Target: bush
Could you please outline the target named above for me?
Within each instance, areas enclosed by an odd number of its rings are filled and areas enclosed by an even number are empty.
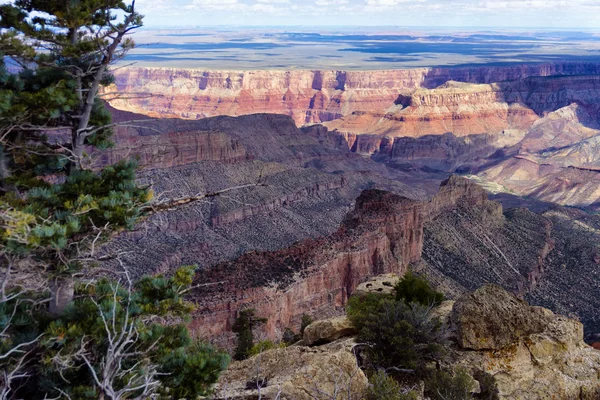
[[[492,375],[484,371],[476,371],[473,377],[479,382],[481,390],[477,397],[478,399],[485,400],[499,400],[499,391],[497,387],[496,381]]]
[[[247,309],[239,312],[239,314],[235,322],[232,327],[232,331],[237,334],[237,343],[234,355],[234,360],[244,360],[250,356],[250,352],[254,345],[254,340],[253,331],[254,327],[267,321],[265,318],[259,318],[255,316],[255,309]]]
[[[352,322],[357,330],[361,330],[364,325],[366,319],[370,316],[379,312],[383,304],[388,303],[395,303],[394,299],[391,295],[371,293],[360,296],[352,296],[349,300],[346,312],[347,316]]]
[[[305,328],[313,322],[313,320],[309,315],[305,314],[303,314],[301,318],[300,336],[302,336],[304,332]]]
[[[277,348],[283,348],[287,347],[287,344],[283,342],[279,343],[275,343],[270,340],[263,340],[254,345],[248,352],[248,357],[251,357],[261,353],[265,351]]]
[[[444,299],[443,294],[434,290],[427,280],[417,275],[410,271],[409,270],[395,286],[396,300],[400,301],[404,301],[407,305],[411,303],[416,303],[427,306],[441,303]]]
[[[367,391],[366,400],[418,400],[418,394],[413,391],[404,389],[396,380],[386,374],[383,370],[380,370],[370,378],[370,385]]]
[[[358,330],[357,342],[367,344],[364,349],[368,362],[366,366],[374,369],[394,367],[393,368],[410,370],[419,373],[423,373],[426,361],[439,359],[443,355],[444,347],[438,338],[439,326],[439,321],[429,319],[428,308],[419,304],[406,305],[403,301],[396,301],[393,297],[374,294],[369,294],[364,296],[351,298],[348,305],[348,316],[350,320]]]
[[[445,400],[449,399],[456,400],[464,400],[473,399],[472,393],[476,386],[476,382],[468,373],[464,368],[458,368],[454,371],[454,375],[444,371],[438,370],[434,372],[426,379],[425,384],[426,392],[432,400]]]

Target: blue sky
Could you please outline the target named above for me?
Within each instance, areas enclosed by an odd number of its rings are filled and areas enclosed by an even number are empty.
[[[305,26],[322,25],[339,26],[343,25],[388,26],[488,27],[559,28],[600,28],[600,0],[137,0],[138,9],[146,16],[145,25],[149,27],[167,26],[180,27],[222,25],[265,25],[282,26],[301,25]]]

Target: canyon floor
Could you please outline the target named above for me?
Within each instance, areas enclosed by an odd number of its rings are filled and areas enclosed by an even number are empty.
[[[171,271],[182,264],[199,264],[198,282],[215,284],[193,292],[197,308],[191,325],[198,334],[230,345],[230,331],[238,309],[252,307],[269,318],[263,333],[275,339],[288,327],[298,329],[302,313],[320,318],[340,314],[356,286],[373,275],[393,272],[401,275],[408,267],[424,274],[452,299],[485,283],[497,283],[530,302],[583,320],[589,341],[600,333],[598,279],[600,260],[600,160],[597,149],[600,138],[600,63],[561,62],[510,66],[442,68],[375,71],[205,71],[185,69],[127,68],[117,70],[115,84],[105,93],[116,120],[137,122],[116,128],[115,148],[92,155],[98,167],[133,155],[141,164],[140,181],[152,185],[157,198],[183,198],[234,188],[217,196],[154,215],[108,245],[107,251],[120,250],[135,274]],[[127,98],[126,91],[147,94]]]

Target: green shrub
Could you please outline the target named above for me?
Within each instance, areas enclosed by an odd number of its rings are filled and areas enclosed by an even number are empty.
[[[372,375],[369,381],[370,385],[367,391],[366,400],[418,400],[418,395],[416,392],[404,389],[396,380],[386,374],[383,370],[379,370],[378,372]]]
[[[369,316],[379,313],[380,310],[383,304],[388,303],[395,303],[394,298],[390,295],[372,293],[368,293],[360,296],[352,296],[349,300],[346,310],[347,317],[352,321],[357,330],[362,329],[365,321]]]
[[[437,370],[434,372],[426,379],[425,384],[426,392],[432,400],[445,400],[449,399],[456,400],[466,400],[473,399],[472,393],[476,386],[476,382],[468,373],[464,368],[457,368],[453,375],[445,371]]]
[[[353,297],[349,300],[347,315],[358,331],[357,342],[367,344],[363,348],[368,361],[366,366],[375,369],[390,367],[409,370],[420,373],[424,371],[425,363],[429,360],[439,359],[443,355],[444,347],[440,342],[438,336],[440,326],[439,321],[430,319],[428,315],[428,308],[419,304],[406,305],[403,301],[396,301],[393,297],[374,294],[369,294],[359,297]]]
[[[410,271],[409,270],[395,286],[396,300],[403,301],[407,304],[416,303],[427,306],[441,303],[444,299],[443,294],[433,289],[427,280],[417,275]]]
[[[254,345],[248,352],[248,357],[251,357],[261,353],[265,351],[277,348],[284,348],[288,345],[284,342],[279,343],[275,343],[270,340],[263,340]]]
[[[250,356],[250,352],[254,345],[254,341],[253,330],[255,326],[265,323],[268,320],[264,318],[259,318],[255,316],[255,309],[247,309],[239,312],[238,316],[232,327],[232,331],[237,334],[237,343],[234,355],[234,360],[244,360]]]

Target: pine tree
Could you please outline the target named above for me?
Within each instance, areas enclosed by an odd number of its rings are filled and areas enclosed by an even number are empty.
[[[253,329],[259,325],[267,322],[268,319],[256,317],[254,309],[246,309],[240,311],[236,320],[232,327],[232,331],[237,334],[237,343],[234,355],[234,359],[239,360],[243,360],[247,358],[251,355],[251,351],[254,345],[254,338]]]
[[[2,62],[0,69],[0,225],[3,265],[17,279],[25,266],[28,272],[35,266],[45,275],[38,278],[53,280],[51,310],[60,313],[73,296],[73,283],[71,277],[93,253],[98,243],[119,229],[132,227],[140,213],[140,208],[149,198],[149,192],[135,185],[135,163],[124,162],[105,168],[100,175],[85,168],[86,158],[85,147],[109,147],[111,131],[110,115],[98,97],[99,86],[112,80],[107,68],[133,47],[133,41],[125,35],[141,25],[142,17],[135,11],[134,2],[127,6],[123,1],[107,0],[19,0],[0,6],[0,50],[7,60],[20,66],[18,73],[9,73]],[[11,282],[20,286],[24,282]]]
[[[195,267],[181,267],[170,279],[163,276],[145,277],[134,284],[127,274],[120,280],[101,279],[96,282],[77,285],[76,300],[70,304],[60,318],[40,324],[42,329],[39,344],[29,356],[30,360],[23,370],[29,376],[13,381],[14,398],[49,398],[64,397],[82,399],[115,399],[160,397],[165,399],[178,398],[193,398],[210,393],[210,388],[229,361],[229,355],[191,337],[185,323],[193,306],[183,299],[183,295],[191,286]]]
[[[110,146],[113,123],[98,94],[100,86],[112,82],[108,67],[135,45],[127,34],[141,25],[142,17],[135,9],[135,0],[129,4],[116,0],[16,0],[0,6],[0,399],[19,398],[91,398],[126,399],[160,395],[166,398],[194,397],[205,394],[229,358],[212,347],[192,339],[184,323],[191,308],[181,297],[192,283],[193,268],[183,268],[172,277],[145,278],[135,283],[128,278],[119,280],[96,279],[86,275],[98,260],[98,246],[120,230],[134,227],[152,193],[136,184],[135,163],[124,161],[97,171],[89,170],[89,149]]]

